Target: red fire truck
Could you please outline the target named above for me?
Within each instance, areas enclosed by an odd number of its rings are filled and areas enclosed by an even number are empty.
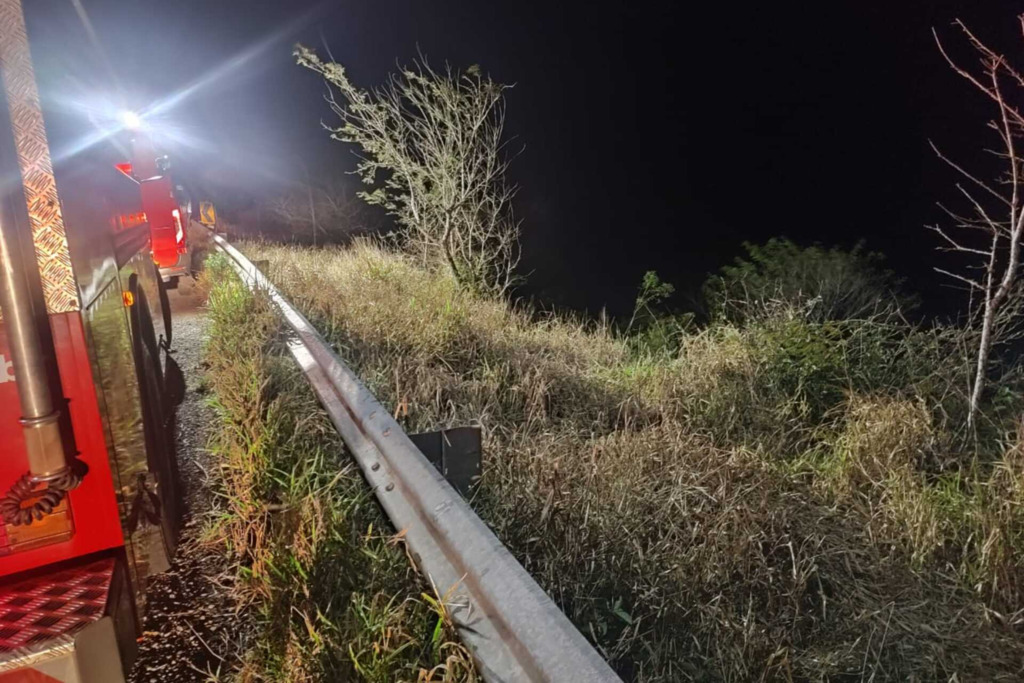
[[[168,387],[172,330],[161,268],[176,268],[186,219],[172,204],[173,187],[158,167],[136,170],[132,177],[116,168],[124,153],[104,143],[55,160],[51,156],[20,0],[0,0],[0,312],[0,646],[0,683],[23,681],[105,682],[123,680],[133,658],[148,577],[167,568],[174,552],[180,516],[177,474],[169,427],[174,392]]]
[[[158,154],[150,136],[143,127],[143,122],[136,114],[128,113],[125,118],[133,135],[131,143],[132,161],[116,165],[118,169],[138,182],[140,186],[143,208],[150,225],[153,258],[165,283],[172,289],[176,288],[180,277],[192,275],[192,252],[189,248],[187,230],[191,217],[191,203],[181,186],[174,184],[170,169],[170,162],[167,156]]]

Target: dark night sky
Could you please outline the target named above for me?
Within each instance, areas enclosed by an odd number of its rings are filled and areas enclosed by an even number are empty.
[[[509,130],[525,148],[514,164],[531,294],[572,307],[621,312],[629,307],[643,271],[654,268],[680,288],[679,307],[710,271],[737,255],[741,241],[785,235],[799,241],[850,244],[860,239],[891,256],[894,267],[915,279],[936,311],[955,296],[931,274],[933,238],[921,225],[942,219],[933,202],[952,196],[952,177],[926,147],[929,137],[969,162],[987,112],[983,102],[946,69],[931,40],[933,25],[955,38],[948,22],[959,16],[1013,56],[1024,51],[1015,18],[1024,2],[995,1],[807,2],[773,3],[628,3],[387,0],[320,3],[229,0],[83,0],[133,106],[145,106],[204,79],[208,80],[163,116],[198,147],[175,152],[206,177],[259,189],[299,175],[298,154],[317,172],[352,168],[353,156],[318,127],[329,115],[318,78],[294,65],[289,52],[294,41],[327,45],[361,85],[376,85],[398,61],[412,59],[418,49],[434,62],[481,66],[498,80],[516,84],[508,96]],[[95,52],[82,37],[68,0],[32,0],[29,17],[44,96],[81,92],[81,98],[117,97],[113,79],[97,66]],[[216,70],[241,53],[235,69]]]

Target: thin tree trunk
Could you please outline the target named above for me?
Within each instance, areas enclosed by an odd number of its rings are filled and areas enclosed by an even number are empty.
[[[464,285],[461,274],[454,257],[452,246],[452,230],[449,217],[445,221],[446,224],[444,233],[441,240],[442,250],[450,268],[453,276],[459,285]]]
[[[987,364],[990,350],[992,329],[994,318],[994,310],[991,304],[991,299],[987,298],[985,304],[985,313],[983,318],[982,333],[978,353],[976,370],[969,405],[969,410],[967,420],[968,430],[973,431],[976,427],[976,418],[979,410],[981,397],[984,387]]]

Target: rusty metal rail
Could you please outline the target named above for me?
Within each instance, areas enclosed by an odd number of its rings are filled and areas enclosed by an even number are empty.
[[[614,672],[462,498],[416,448],[396,421],[335,353],[306,318],[289,303],[252,262],[219,235],[212,236],[217,248],[228,256],[236,272],[249,288],[267,292],[294,333],[289,347],[396,529],[403,530],[414,560],[448,604],[463,641],[469,648],[487,682],[548,681],[554,683],[620,681]]]

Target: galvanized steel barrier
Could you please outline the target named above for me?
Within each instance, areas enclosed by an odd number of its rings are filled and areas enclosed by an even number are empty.
[[[400,426],[335,353],[306,318],[288,302],[251,261],[219,235],[212,236],[217,247],[229,257],[235,270],[249,289],[266,291],[295,335],[288,345],[396,529],[403,530],[413,559],[447,602],[463,643],[469,648],[487,682],[549,681],[553,683],[619,681],[615,673],[462,498],[416,448]]]

